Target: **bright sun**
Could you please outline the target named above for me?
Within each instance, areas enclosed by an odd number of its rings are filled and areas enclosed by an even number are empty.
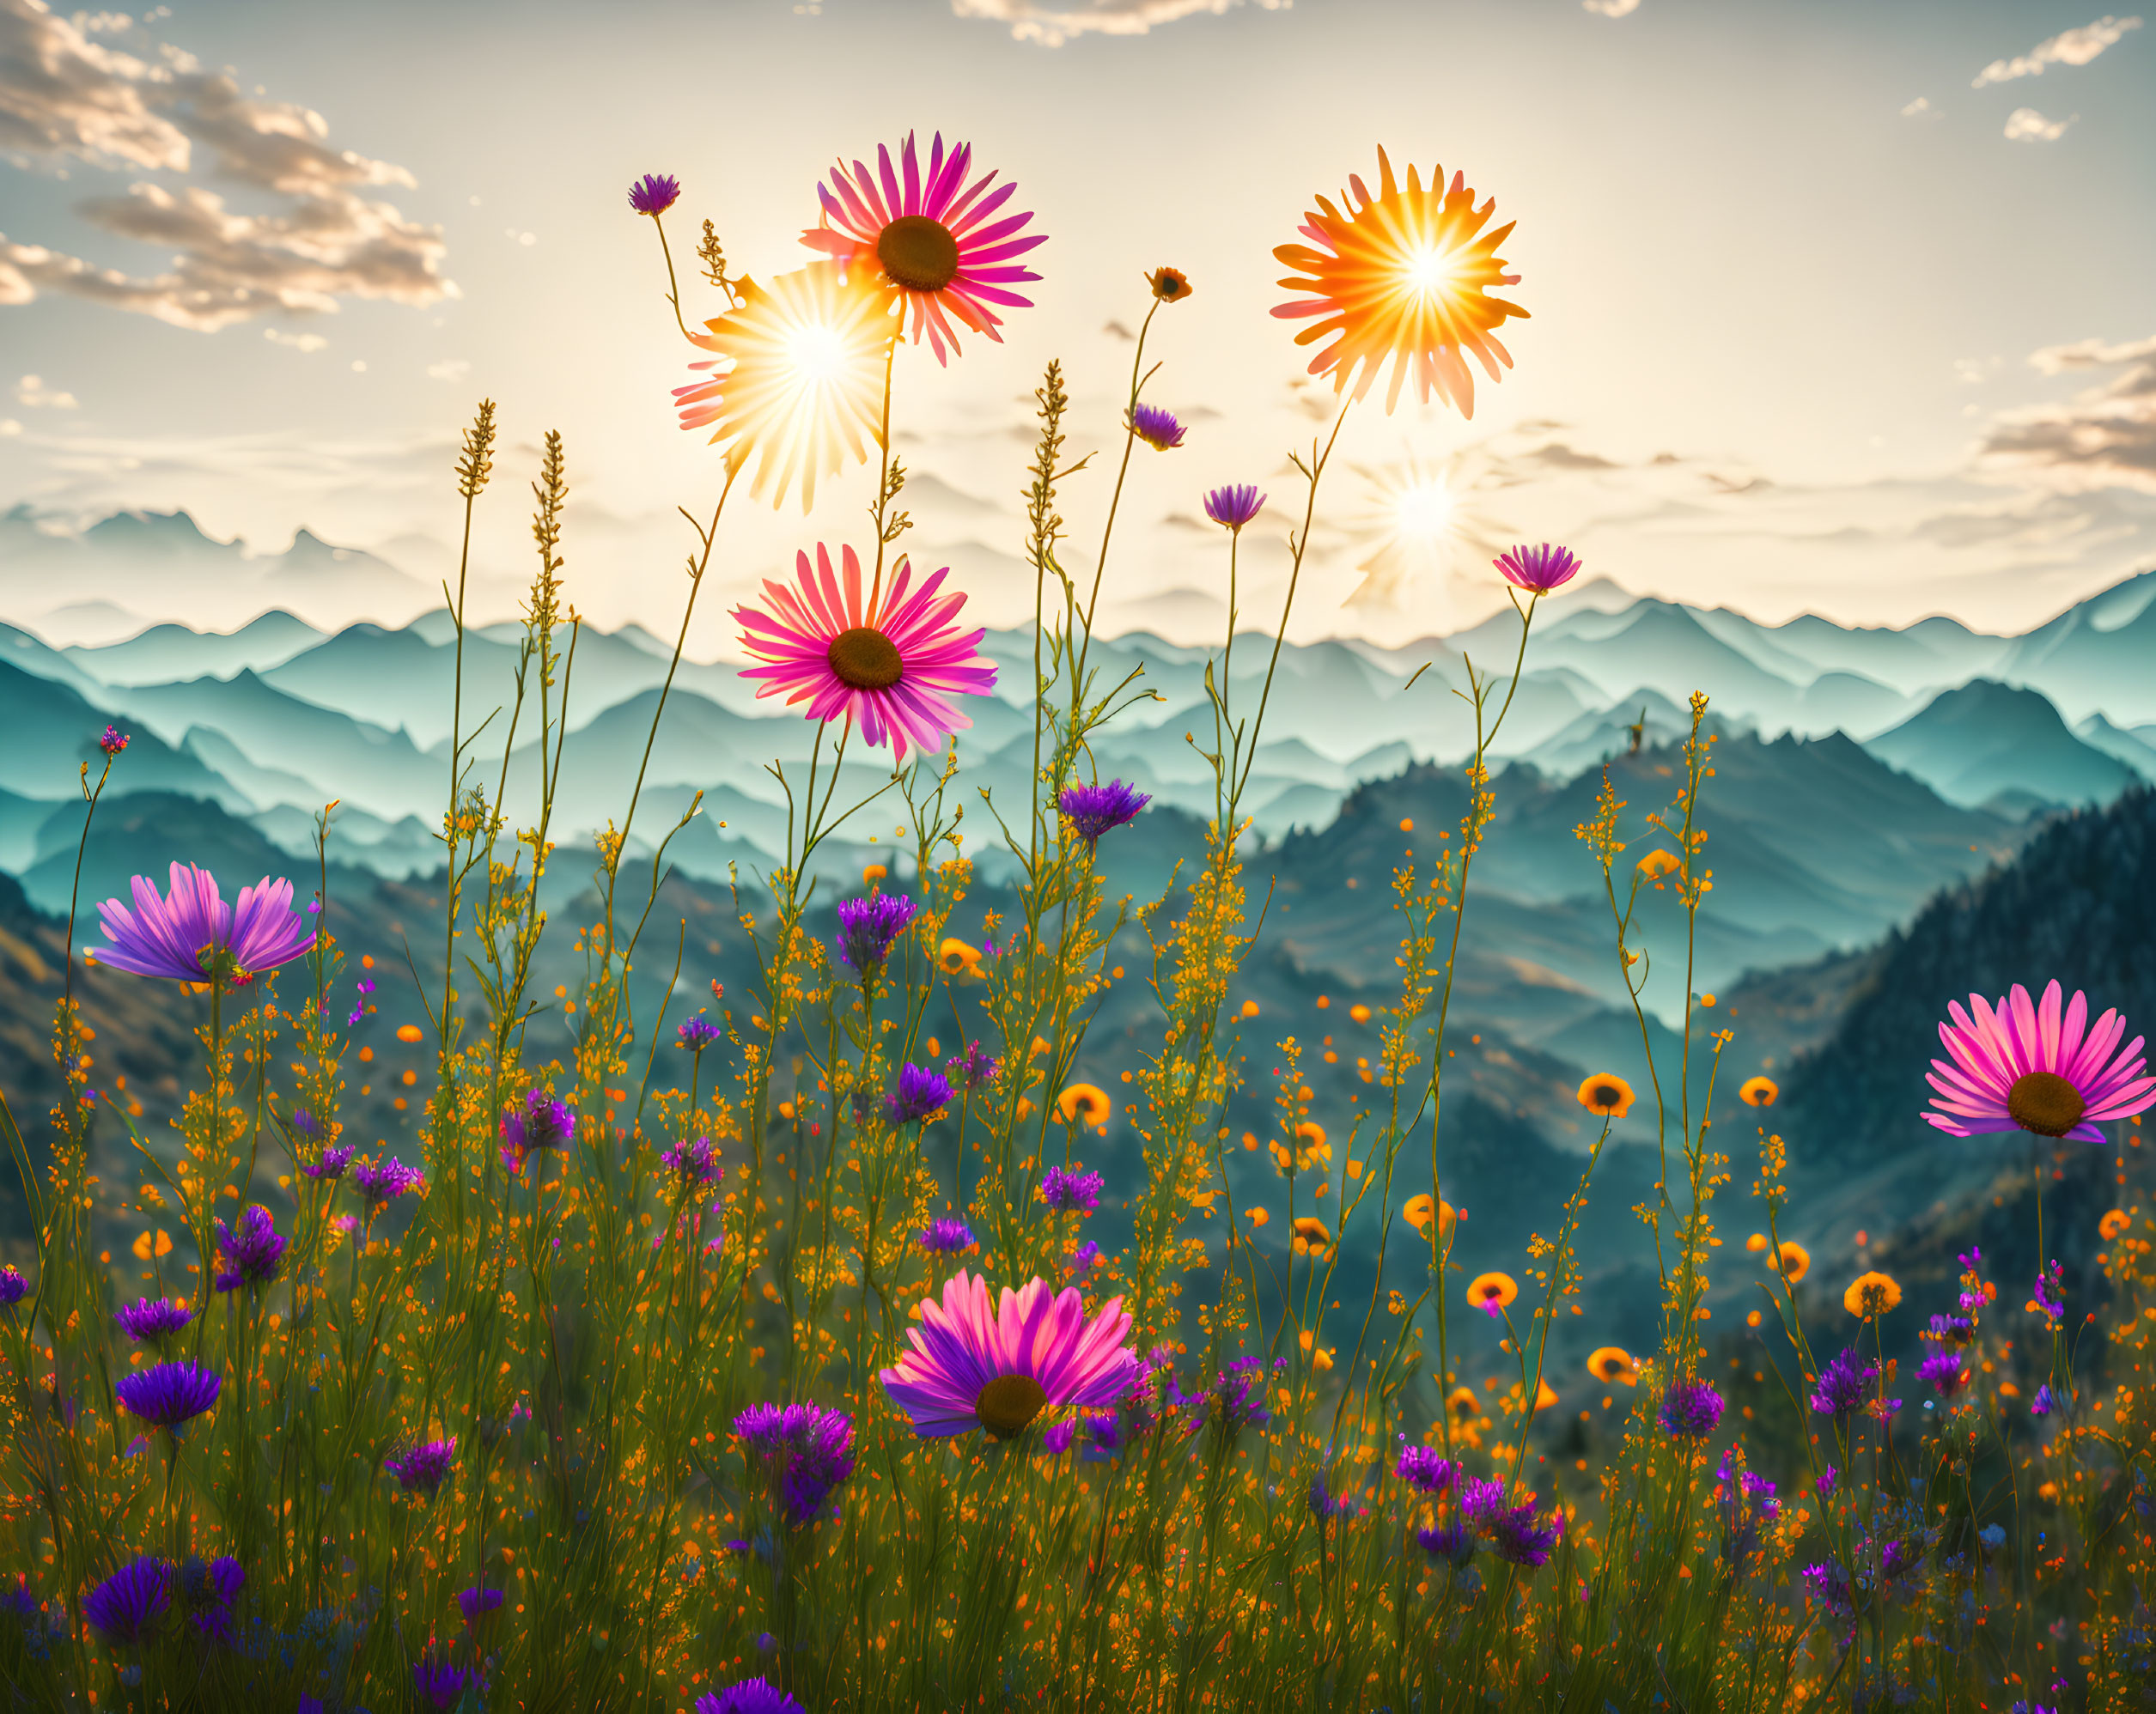
[[[1434,544],[1444,536],[1451,526],[1456,501],[1442,475],[1428,478],[1404,489],[1394,501],[1395,537],[1400,541],[1422,544]]]
[[[844,368],[849,357],[844,337],[838,329],[812,322],[792,331],[786,342],[786,355],[789,364],[801,381],[813,385],[831,379]]]

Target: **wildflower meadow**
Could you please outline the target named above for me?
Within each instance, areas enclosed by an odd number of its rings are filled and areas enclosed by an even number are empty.
[[[1650,1068],[1644,1087],[1611,1072],[1579,1088],[1589,1145],[1510,1267],[1469,1273],[1441,1133],[1456,954],[1495,799],[1489,755],[1545,604],[1565,600],[1580,560],[1567,547],[1523,544],[1488,574],[1517,613],[1511,658],[1416,691],[1469,738],[1467,810],[1392,877],[1397,980],[1353,1114],[1327,1109],[1296,1069],[1318,1053],[1238,993],[1269,926],[1244,803],[1301,570],[1343,447],[1407,397],[1471,415],[1517,317],[1495,198],[1459,173],[1377,158],[1275,248],[1285,293],[1248,362],[1307,369],[1335,405],[1284,475],[1191,495],[1211,530],[1190,562],[1232,614],[1190,745],[1211,770],[1204,847],[1157,898],[1111,897],[1097,867],[1148,813],[1148,799],[1099,776],[1091,740],[1149,695],[1142,673],[1111,679],[1092,653],[1134,460],[1185,458],[1200,428],[1154,388],[1206,287],[1158,258],[1132,258],[1135,349],[1113,451],[1104,461],[1066,450],[1074,407],[1064,374],[1040,378],[1022,547],[1033,580],[1031,796],[969,787],[969,708],[998,688],[966,621],[967,571],[909,557],[908,472],[893,451],[906,403],[1028,307],[1042,235],[1017,187],[943,137],[907,137],[801,188],[804,265],[758,280],[734,273],[714,225],[685,239],[681,185],[641,179],[623,240],[650,244],[686,356],[679,428],[710,432],[711,491],[689,501],[683,640],[704,580],[728,554],[728,510],[844,492],[860,508],[733,614],[755,690],[813,729],[807,763],[774,763],[787,809],[785,860],[738,875],[723,931],[752,955],[750,992],[635,987],[676,951],[665,916],[666,839],[631,853],[651,740],[621,755],[619,817],[589,843],[551,819],[576,686],[569,448],[545,438],[515,698],[474,707],[460,655],[440,839],[441,922],[406,955],[427,1008],[417,1148],[368,1147],[344,1117],[374,980],[354,956],[326,856],[287,875],[212,875],[184,853],[127,898],[77,898],[52,1048],[64,1095],[46,1116],[2,1109],[34,1244],[0,1268],[0,1705],[15,1710],[1991,1710],[2138,1709],[2156,1699],[2156,1213],[2138,1200],[2138,1115],[2156,1103],[2141,1036],[2104,999],[2034,968],[2005,994],[1941,993],[1937,1057],[1905,1068],[1910,1120],[2033,1173],[2040,1273],[2005,1279],[1972,1247],[1936,1296],[1888,1268],[1826,1279],[1788,1229],[1788,1164],[1815,1140],[1775,1129],[1775,1082],[1738,1083],[1752,1134],[1710,1127],[1709,1100],[1736,1038],[1642,924],[1712,918],[1713,717],[1703,696],[1647,849],[1622,838],[1609,775],[1578,833]],[[87,983],[154,988],[200,1043],[172,1134],[138,1126],[143,1109],[108,1086],[80,1011]],[[1657,1324],[1625,1331],[1583,1290],[1578,1244],[1592,1222],[1649,1255]],[[2113,1156],[2116,1206],[2094,1230],[2044,1228],[2044,1184],[2068,1154]],[[1088,1029],[1111,984],[1148,995],[1150,1027],[1105,1087],[1079,1074]],[[442,477],[444,511],[500,504],[495,405],[481,403]],[[1242,532],[1266,509],[1291,519],[1287,606],[1239,605]],[[1599,1182],[1605,1144],[1641,1142],[1657,1179],[1635,1206]],[[598,908],[550,922],[539,883],[563,865],[592,872]],[[867,871],[832,860],[843,829],[904,829],[898,851]],[[1075,483],[1111,495],[1098,539],[1076,540],[1059,509]],[[534,976],[542,938],[566,939],[585,974],[557,996]],[[108,728],[81,788],[94,818],[129,738]],[[1230,668],[1249,625],[1272,634],[1254,697]],[[1102,1170],[1111,1120],[1139,1140],[1142,1175]],[[1713,1274],[1754,1277],[1749,1308],[1706,1301]],[[109,1216],[148,1232],[116,1261],[95,1234]],[[1228,1121],[1230,1101],[1269,1103],[1264,1134]],[[560,1055],[535,1045],[536,1019],[566,1020]]]

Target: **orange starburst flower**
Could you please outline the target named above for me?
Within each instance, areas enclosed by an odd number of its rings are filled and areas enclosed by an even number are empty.
[[[1763,1075],[1759,1075],[1748,1079],[1739,1087],[1739,1096],[1745,1104],[1758,1107],[1771,1106],[1778,1097],[1779,1090],[1775,1081]]]
[[[1901,1302],[1902,1292],[1897,1283],[1883,1272],[1871,1270],[1857,1277],[1844,1292],[1843,1303],[1848,1312],[1862,1319],[1871,1320],[1892,1310]]]
[[[1593,1113],[1611,1118],[1624,1117],[1635,1098],[1633,1090],[1624,1079],[1613,1074],[1605,1073],[1593,1076],[1583,1081],[1575,1096],[1580,1104]]]
[[[1489,1272],[1478,1276],[1469,1284],[1466,1292],[1467,1302],[1495,1317],[1518,1297],[1517,1283],[1508,1275],[1501,1272]]]
[[[1803,1246],[1793,1241],[1785,1241],[1780,1246],[1769,1265],[1791,1286],[1800,1282],[1808,1272],[1812,1260],[1809,1251]]]
[[[2112,1240],[2129,1229],[2131,1224],[2129,1217],[2122,1210],[2113,1209],[2104,1213],[2099,1222],[2099,1235],[2105,1241]]]
[[[848,277],[837,263],[823,262],[774,277],[766,288],[744,279],[740,307],[706,323],[707,331],[690,337],[717,357],[691,367],[716,372],[707,379],[674,390],[684,429],[713,426],[712,443],[727,443],[727,459],[737,471],[755,459],[751,493],[782,506],[790,488],[798,488],[805,513],[813,504],[817,481],[842,469],[849,457],[860,463],[879,439],[884,366],[898,331],[894,294],[864,269]]]
[[[1640,1376],[1637,1360],[1623,1347],[1605,1346],[1595,1349],[1588,1358],[1587,1366],[1591,1377],[1606,1385],[1616,1383],[1635,1385]]]
[[[1112,1114],[1112,1104],[1106,1092],[1097,1085],[1078,1081],[1066,1086],[1057,1098],[1057,1114],[1063,1122],[1083,1127],[1094,1126],[1105,1127]]]
[[[1473,379],[1464,356],[1472,354],[1494,382],[1513,361],[1493,331],[1508,317],[1526,319],[1527,311],[1489,294],[1489,287],[1518,283],[1495,252],[1513,229],[1513,223],[1484,232],[1495,208],[1494,198],[1480,206],[1458,172],[1446,190],[1441,167],[1434,167],[1427,190],[1411,165],[1403,188],[1380,148],[1379,191],[1374,198],[1357,175],[1337,206],[1321,195],[1300,229],[1311,243],[1277,246],[1276,258],[1295,272],[1278,283],[1292,291],[1311,294],[1275,307],[1276,318],[1312,320],[1295,338],[1298,344],[1327,340],[1309,364],[1311,374],[1331,374],[1335,389],[1361,398],[1389,359],[1393,366],[1385,406],[1391,413],[1410,374],[1423,403],[1434,393],[1472,417]]]

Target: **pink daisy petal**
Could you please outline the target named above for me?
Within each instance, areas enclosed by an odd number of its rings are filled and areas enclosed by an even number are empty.
[[[2089,1024],[2087,999],[2077,990],[2068,1000],[2056,978],[2046,984],[2040,1000],[2032,1000],[2025,986],[2015,984],[2007,997],[1994,1004],[1971,994],[1968,1010],[1952,1001],[1939,1035],[1950,1061],[1934,1060],[1926,1079],[1934,1091],[1926,1120],[1958,1137],[2024,1127],[2013,1109],[2041,1115],[2056,1098],[2056,1085],[2019,1088],[2024,1079],[2063,1079],[2080,1098],[2081,1111],[2062,1136],[2099,1145],[2105,1141],[2098,1124],[2156,1107],[2156,1078],[2146,1077],[2141,1036],[2115,1053],[2127,1024],[2116,1010],[2107,1010]]]

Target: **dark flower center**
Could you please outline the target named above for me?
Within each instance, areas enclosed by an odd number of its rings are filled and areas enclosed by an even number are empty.
[[[2049,1072],[2032,1072],[2019,1078],[2010,1090],[2007,1103],[2009,1115],[2020,1127],[2037,1134],[2056,1138],[2066,1135],[2081,1121],[2086,1104],[2080,1092],[2069,1079]]]
[[[943,224],[925,216],[903,216],[885,226],[876,243],[877,258],[889,280],[904,289],[917,291],[938,291],[950,284],[959,268],[959,253],[957,240]]]
[[[898,684],[903,675],[903,659],[896,646],[881,632],[871,627],[854,627],[841,633],[831,641],[827,654],[829,666],[841,681],[852,689],[885,690]]]
[[[1621,1092],[1615,1085],[1605,1083],[1596,1085],[1590,1092],[1593,1104],[1598,1108],[1615,1108],[1621,1102]]]
[[[976,1400],[976,1413],[987,1431],[999,1442],[1013,1438],[1030,1425],[1047,1405],[1047,1394],[1038,1381],[1028,1375],[1002,1375],[991,1379],[981,1390]]]

